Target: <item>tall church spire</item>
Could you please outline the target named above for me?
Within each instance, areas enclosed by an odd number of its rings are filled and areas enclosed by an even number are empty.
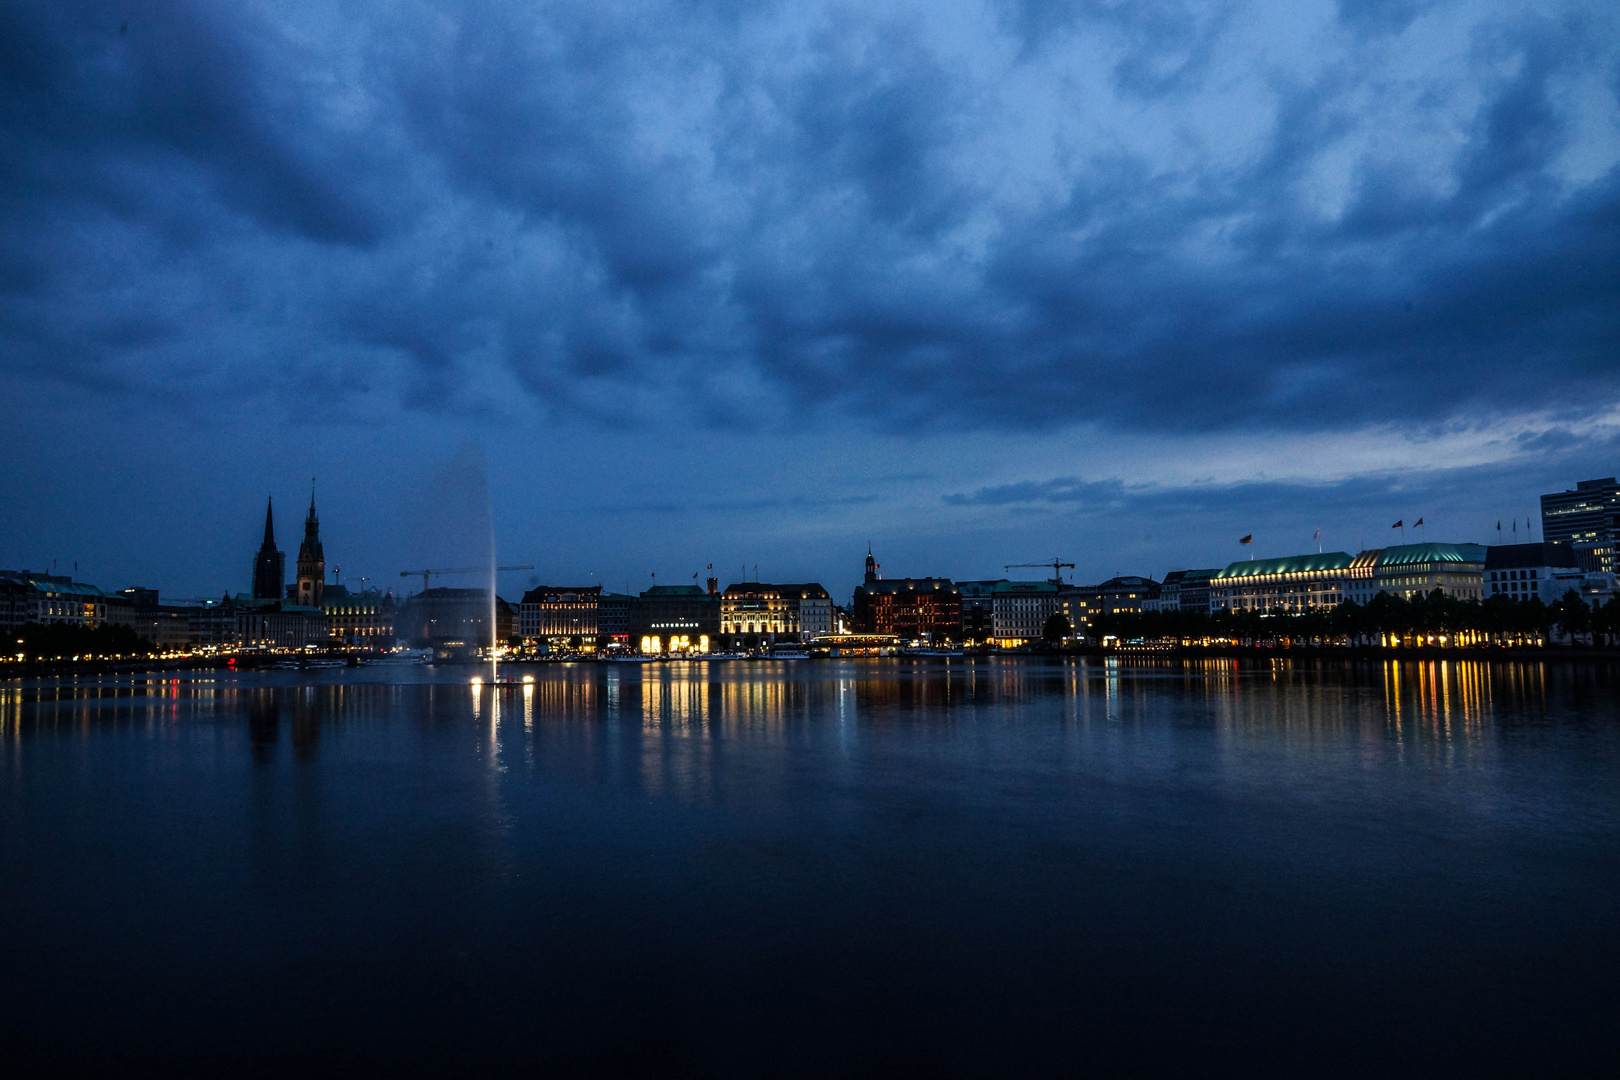
[[[276,549],[273,532],[273,500],[267,499],[264,539],[254,561],[252,594],[255,599],[268,600],[280,600],[284,595],[285,555]]]

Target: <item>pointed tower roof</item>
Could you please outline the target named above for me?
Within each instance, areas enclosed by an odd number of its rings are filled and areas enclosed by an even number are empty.
[[[273,527],[273,499],[267,496],[267,507],[265,523],[264,540],[265,545],[272,548],[274,547]]]
[[[318,517],[315,504],[315,478],[312,478],[311,485],[311,498],[309,510],[306,519],[306,523],[313,522],[318,522]]]

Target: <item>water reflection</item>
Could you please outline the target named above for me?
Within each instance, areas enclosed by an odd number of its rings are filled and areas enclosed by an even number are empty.
[[[1222,739],[1241,740],[1280,734],[1305,742],[1353,739],[1383,744],[1398,754],[1419,750],[1441,764],[1481,750],[1505,725],[1542,724],[1575,708],[1601,707],[1614,700],[1616,665],[1435,660],[1364,662],[1109,657],[1070,662],[1002,659],[934,666],[902,661],[703,663],[669,663],[628,669],[597,665],[541,667],[520,687],[449,682],[340,682],[273,684],[238,675],[39,679],[0,685],[0,738],[9,743],[114,727],[168,740],[180,736],[188,720],[241,717],[251,760],[266,764],[277,760],[284,742],[295,762],[317,761],[325,732],[351,725],[392,722],[412,715],[429,722],[471,720],[478,751],[497,769],[519,742],[530,765],[542,741],[595,747],[600,726],[629,724],[639,771],[648,789],[684,798],[706,798],[717,745],[730,741],[781,746],[831,730],[847,752],[865,732],[920,725],[943,734],[990,717],[1006,723],[1041,722],[1052,714],[1073,725],[1114,725],[1129,729],[1161,721],[1210,726]]]

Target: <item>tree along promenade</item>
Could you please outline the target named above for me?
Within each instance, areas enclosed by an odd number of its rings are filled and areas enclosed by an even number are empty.
[[[1204,648],[1226,646],[1253,647],[1371,649],[1428,647],[1441,648],[1562,648],[1611,649],[1620,633],[1620,598],[1594,608],[1572,591],[1553,604],[1496,596],[1484,601],[1460,600],[1438,589],[1410,601],[1385,592],[1363,606],[1353,601],[1300,613],[1282,610],[1123,612],[1100,615],[1090,628],[1090,641],[1103,645],[1159,644]]]

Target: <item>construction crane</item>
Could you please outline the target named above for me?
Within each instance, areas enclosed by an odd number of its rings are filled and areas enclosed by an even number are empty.
[[[1051,567],[1054,571],[1053,583],[1061,588],[1063,584],[1061,573],[1061,568],[1076,568],[1072,562],[1064,562],[1055,558],[1048,562],[1029,564],[1008,564],[1004,566],[1004,570],[1009,570],[1015,568]]]
[[[423,592],[426,592],[429,587],[431,577],[435,575],[478,573],[489,571],[490,567],[471,567],[469,568],[442,568],[405,571],[400,572],[400,577],[421,576],[423,580]],[[531,564],[519,565],[499,566],[493,568],[497,572],[534,569]]]

